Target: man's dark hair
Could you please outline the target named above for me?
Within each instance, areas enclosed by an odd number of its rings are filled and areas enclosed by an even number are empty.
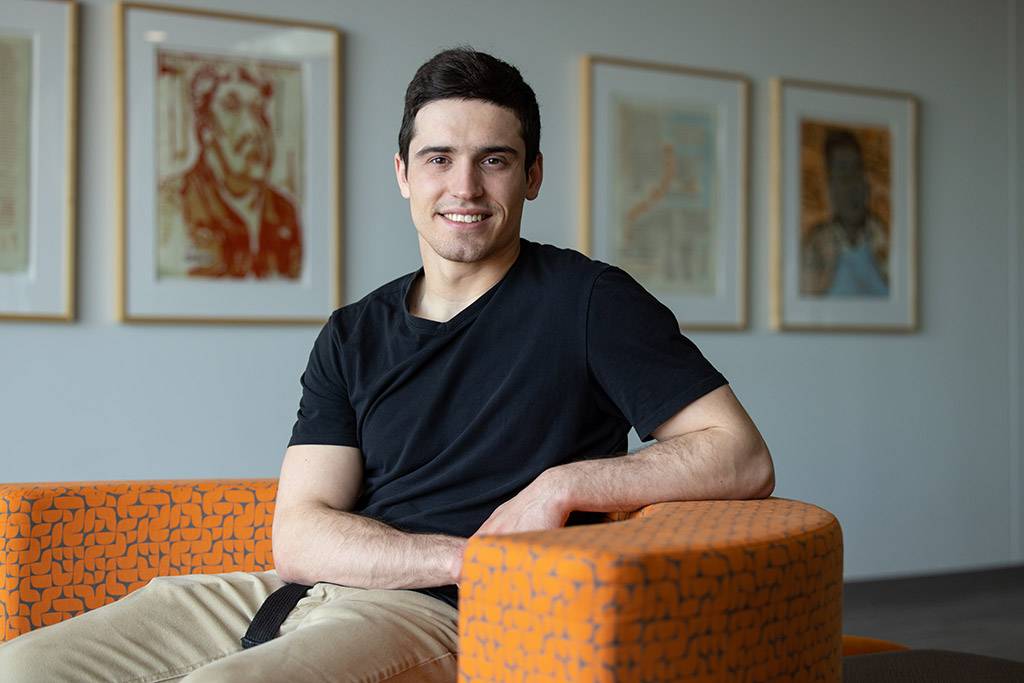
[[[398,139],[400,157],[408,168],[409,145],[414,133],[415,118],[420,109],[432,101],[444,99],[480,99],[511,110],[518,117],[525,146],[525,168],[528,173],[539,153],[540,127],[539,109],[534,91],[523,79],[519,71],[513,66],[488,54],[476,51],[467,46],[442,51],[425,63],[417,70],[406,91],[404,112]]]
[[[824,146],[824,150],[826,165],[826,171],[831,172],[832,161],[836,150],[842,148],[849,148],[855,151],[859,159],[863,162],[863,156],[861,147],[855,135],[847,129],[830,129],[826,135]]]

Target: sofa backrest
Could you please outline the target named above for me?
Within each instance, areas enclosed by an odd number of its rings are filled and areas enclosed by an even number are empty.
[[[272,569],[271,532],[277,479],[218,480],[0,484],[0,643],[38,627],[58,622],[114,601],[159,576]]]

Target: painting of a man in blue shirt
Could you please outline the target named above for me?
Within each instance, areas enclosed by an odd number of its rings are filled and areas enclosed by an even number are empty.
[[[871,212],[870,203],[871,188],[866,171],[861,146],[853,133],[845,129],[830,129],[825,138],[824,149],[826,175],[831,211],[831,218],[814,226],[804,237],[801,250],[800,293],[805,296],[865,297],[889,297],[889,234],[884,220]]]

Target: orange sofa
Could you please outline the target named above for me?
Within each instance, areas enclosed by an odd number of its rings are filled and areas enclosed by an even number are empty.
[[[842,541],[839,523],[825,510],[793,500],[664,502],[602,523],[541,532],[473,538],[467,547],[460,598],[460,682],[507,681],[757,680],[840,681],[842,653],[878,651],[892,645],[868,639],[841,639]],[[111,602],[160,575],[264,570],[273,566],[270,538],[276,479],[32,484],[0,484],[0,642]]]

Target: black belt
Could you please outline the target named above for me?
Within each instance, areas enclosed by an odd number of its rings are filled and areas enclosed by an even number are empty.
[[[269,641],[277,637],[283,622],[301,598],[305,595],[311,586],[291,583],[286,583],[267,597],[254,616],[245,634],[241,639],[242,647],[246,649]]]

